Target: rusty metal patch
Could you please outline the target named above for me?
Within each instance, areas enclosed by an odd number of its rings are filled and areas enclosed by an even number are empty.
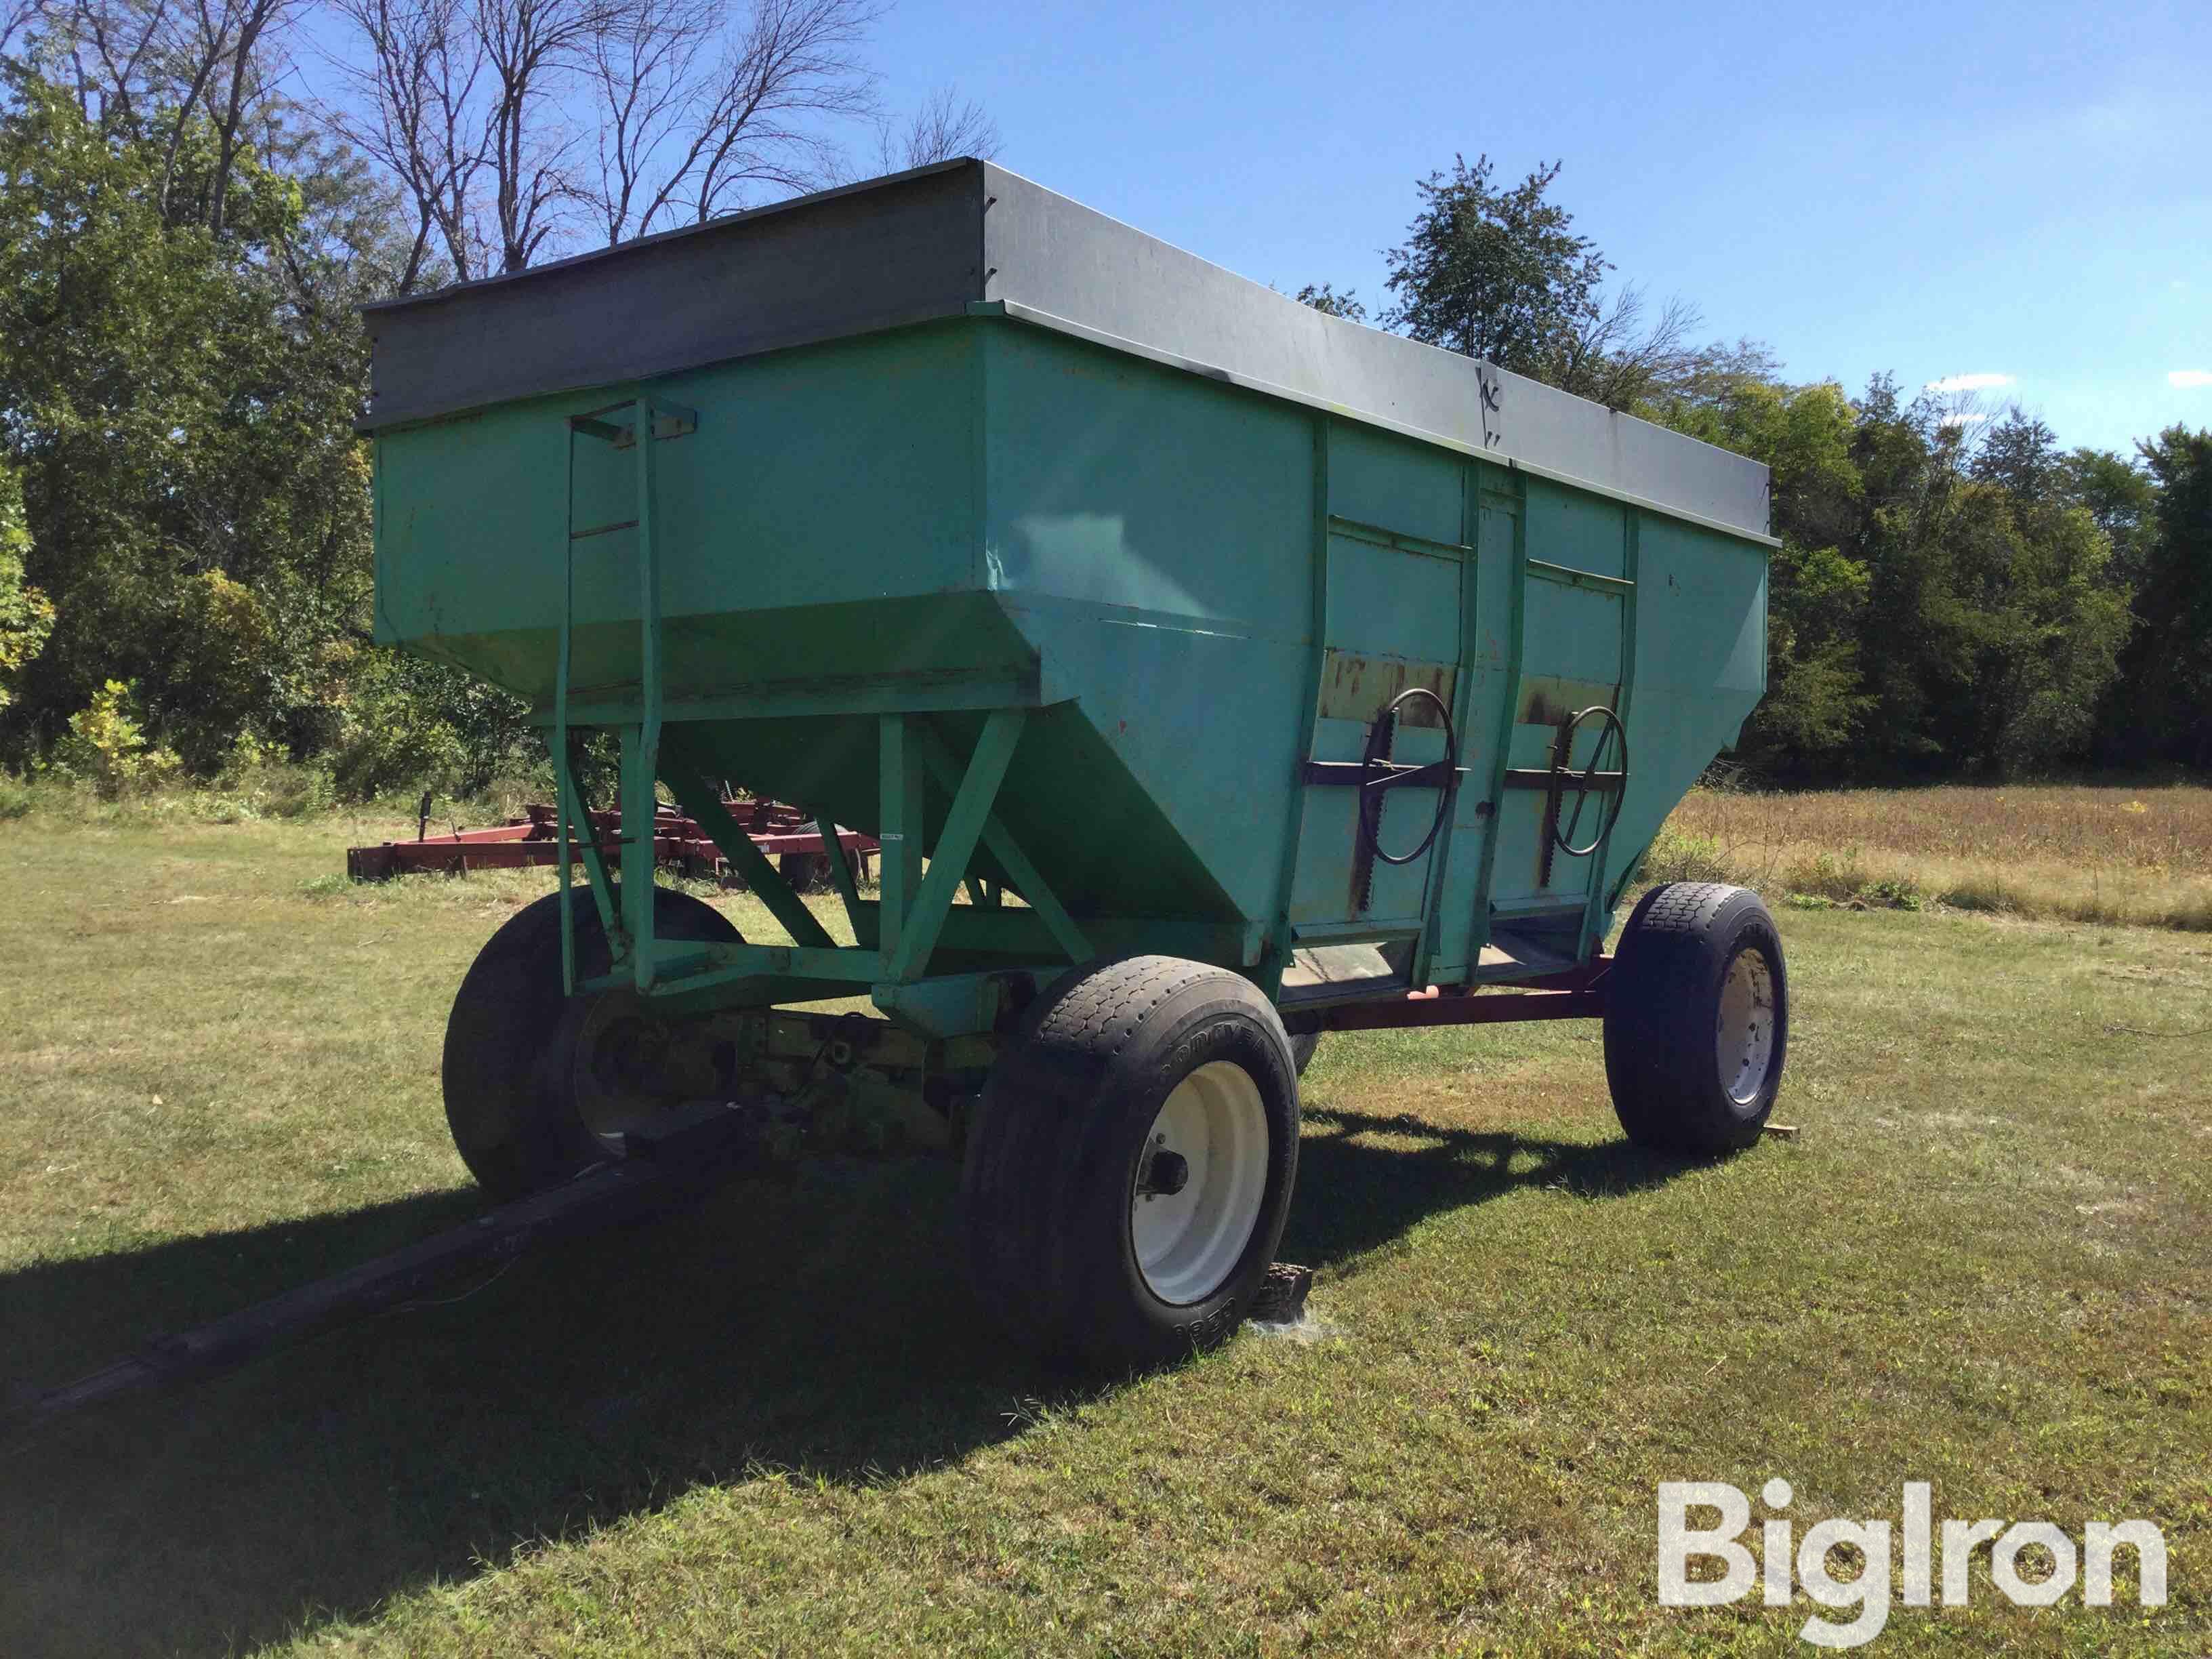
[[[1517,724],[1559,726],[1577,713],[1593,706],[1617,707],[1620,691],[1618,684],[1547,676],[1525,676],[1522,681],[1516,718]]]
[[[1453,705],[1457,665],[1413,661],[1329,647],[1326,653],[1318,710],[1320,717],[1370,722],[1396,697],[1413,686],[1429,689],[1448,708]],[[1401,725],[1440,730],[1442,722],[1433,704],[1417,699],[1400,714]]]

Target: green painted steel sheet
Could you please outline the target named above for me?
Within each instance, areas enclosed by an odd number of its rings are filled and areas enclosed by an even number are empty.
[[[981,314],[769,353],[656,380],[653,396],[697,411],[697,428],[655,448],[665,716],[706,770],[866,830],[882,828],[882,715],[921,710],[956,758],[970,754],[993,708],[1028,708],[992,811],[1073,916],[1116,919],[1112,938],[1212,939],[1226,956],[1283,919],[1300,939],[1416,938],[1425,972],[1463,979],[1498,931],[1493,905],[1593,921],[1676,799],[1741,725],[1763,690],[1766,550],[1759,542],[1045,328]],[[569,439],[570,419],[635,394],[618,386],[514,403],[377,434],[378,637],[451,661],[550,707],[564,586],[574,608],[570,720],[615,725],[640,717],[635,465],[624,448]],[[1381,703],[1411,684],[1430,684],[1451,705],[1464,775],[1432,848],[1410,864],[1358,866],[1355,789],[1304,778],[1304,762],[1358,762]],[[1600,860],[1543,856],[1545,792],[1501,787],[1506,770],[1547,766],[1561,717],[1593,702],[1625,709],[1632,766],[1618,823]],[[1403,788],[1382,809],[1383,845],[1411,846],[1437,810],[1433,789]],[[1418,765],[1444,754],[1443,732],[1425,720],[1401,726],[1392,758]],[[932,776],[918,785],[925,840],[942,831],[954,791]],[[1005,879],[985,836],[973,869]]]

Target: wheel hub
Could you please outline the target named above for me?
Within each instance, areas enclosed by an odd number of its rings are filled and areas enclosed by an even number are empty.
[[[1149,1290],[1165,1303],[1187,1305],[1211,1297],[1234,1273],[1256,1226],[1266,1192],[1270,1150],[1267,1121],[1258,1086],[1241,1066],[1218,1060],[1198,1067],[1171,1091],[1149,1131],[1131,1188],[1131,1240],[1138,1266]]]
[[[1716,1048],[1720,1078],[1730,1100],[1740,1107],[1753,1103],[1765,1085],[1773,1053],[1776,1026],[1776,1004],[1773,971],[1764,953],[1754,946],[1747,946],[1732,959],[1722,987],[1717,1024]]]
[[[578,1119],[590,1133],[612,1146],[625,1128],[674,1103],[663,1078],[670,1045],[669,1031],[644,1009],[635,992],[609,991],[581,1000],[572,1012],[559,1049],[563,1083]]]
[[[1188,1159],[1179,1153],[1163,1148],[1156,1152],[1148,1162],[1146,1174],[1139,1191],[1146,1197],[1172,1196],[1183,1191],[1188,1182],[1189,1167]]]

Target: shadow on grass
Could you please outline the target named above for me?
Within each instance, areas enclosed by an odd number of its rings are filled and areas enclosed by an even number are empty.
[[[1659,1186],[1693,1166],[1690,1161],[1642,1151],[1624,1139],[1593,1144],[1537,1139],[1505,1132],[1447,1129],[1410,1115],[1384,1115],[1313,1104],[1304,1109],[1297,1195],[1282,1244],[1283,1255],[1318,1267],[1340,1263],[1393,1240],[1427,1217],[1527,1187],[1553,1188],[1586,1198],[1615,1195]],[[1403,1149],[1375,1145],[1370,1136],[1415,1143]]]
[[[459,1299],[382,1316],[178,1394],[95,1411],[0,1452],[0,1654],[222,1653],[276,1638],[326,1613],[356,1613],[426,1581],[467,1577],[523,1540],[559,1536],[654,1509],[693,1486],[768,1465],[847,1484],[886,1481],[1018,1433],[1025,1401],[1080,1392],[1009,1350],[970,1299],[959,1270],[949,1164],[832,1163],[726,1189],[695,1211],[526,1258]],[[214,1316],[449,1225],[481,1207],[465,1191],[0,1276],[0,1388],[68,1380],[167,1330]],[[1650,1184],[1674,1172],[1629,1150],[1438,1131],[1421,1122],[1314,1112],[1285,1254],[1324,1268],[1395,1237],[1422,1218],[1535,1182],[1597,1194]],[[1368,1129],[1420,1138],[1409,1150],[1354,1138]]]

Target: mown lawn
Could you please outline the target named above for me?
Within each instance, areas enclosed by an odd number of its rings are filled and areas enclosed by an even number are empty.
[[[2169,1540],[2168,1605],[2110,1607],[2014,1608],[1978,1570],[1966,1609],[1895,1609],[1875,1652],[2206,1652],[2212,1633],[2212,943],[2191,934],[1951,915],[1782,909],[1798,1021],[1780,1118],[1802,1131],[1719,1167],[1679,1167],[1626,1151],[1606,1103],[1595,1030],[1574,1025],[1328,1040],[1308,1082],[1302,1184],[1284,1255],[1320,1267],[1309,1324],[1146,1379],[1075,1388],[1006,1353],[969,1304],[951,1247],[952,1172],[933,1164],[833,1164],[726,1190],[695,1213],[521,1262],[461,1300],[386,1316],[175,1397],[111,1410],[0,1451],[0,1655],[227,1652],[271,1645],[380,1653],[1795,1651],[1809,1603],[1681,1613],[1656,1605],[1655,1489],[1660,1480],[1790,1480],[1793,1518],[1897,1516],[1902,1482],[1931,1480],[1938,1517],[2151,1518]],[[434,1230],[475,1207],[439,1109],[435,1066],[446,1002],[474,949],[540,881],[498,877],[353,891],[330,882],[352,826],[105,826],[73,837],[37,815],[0,827],[12,901],[0,918],[0,1388],[66,1379],[155,1334]]]

